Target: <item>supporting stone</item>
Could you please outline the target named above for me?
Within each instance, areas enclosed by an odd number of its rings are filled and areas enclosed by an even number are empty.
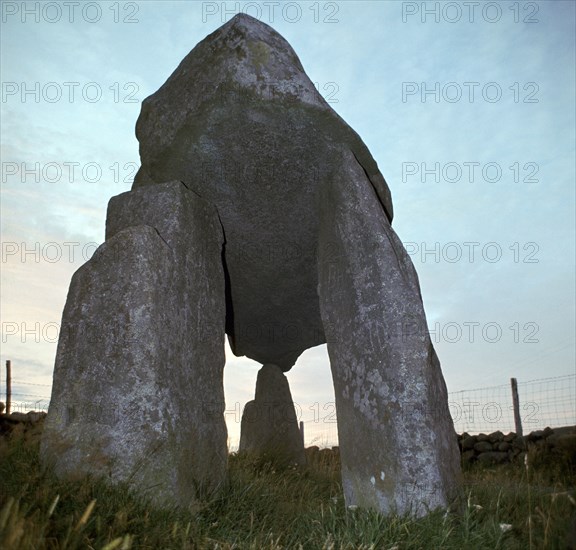
[[[221,257],[223,237],[216,210],[177,181],[122,194],[110,200],[106,242],[98,248],[93,257],[74,274],[64,310],[55,366],[52,398],[44,430],[41,449],[44,462],[53,466],[60,477],[103,476],[113,481],[127,481],[138,492],[158,503],[188,507],[204,492],[217,488],[225,478],[227,451],[223,383],[225,303],[224,276]]]
[[[257,377],[255,399],[246,404],[242,418],[241,428],[240,451],[249,453],[269,459],[279,465],[305,464],[304,446],[298,426],[297,419],[288,381],[281,368],[272,364],[266,364],[260,370]]]
[[[370,507],[387,514],[392,512],[422,516],[432,509],[451,506],[459,496],[460,464],[457,441],[448,407],[447,392],[438,360],[428,334],[417,275],[409,257],[390,225],[374,190],[364,171],[346,149],[341,162],[335,162],[334,178],[325,184],[322,191],[319,251],[319,296],[335,390],[343,486],[347,505]]]

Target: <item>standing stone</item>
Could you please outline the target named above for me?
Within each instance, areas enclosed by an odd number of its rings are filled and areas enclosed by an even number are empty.
[[[90,474],[118,481],[129,481],[138,492],[162,504],[189,506],[202,493],[217,488],[224,479],[227,460],[227,434],[224,419],[223,367],[224,363],[224,277],[221,261],[223,238],[216,210],[177,181],[122,194],[110,201],[106,242],[98,248],[93,257],[74,274],[65,307],[56,359],[52,397],[42,439],[42,455],[59,476],[69,478]]]
[[[305,464],[304,446],[298,426],[297,419],[288,381],[281,368],[272,364],[267,364],[262,367],[258,373],[256,386],[255,399],[246,404],[242,418],[241,428],[240,451],[267,458],[280,465]]]
[[[417,275],[409,257],[392,228],[362,167],[349,152],[344,150],[340,162],[336,162],[332,179],[324,185],[320,212],[321,224],[319,246],[319,296],[335,390],[343,485],[347,505],[370,507],[388,513],[423,515],[430,510],[451,505],[459,493],[460,459],[457,441],[449,411],[447,393],[438,360],[428,334]]]

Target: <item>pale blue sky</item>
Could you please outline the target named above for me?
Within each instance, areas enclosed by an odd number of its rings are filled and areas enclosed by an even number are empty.
[[[40,3],[37,17],[33,2],[2,2],[2,73],[2,361],[12,359],[17,379],[50,385],[55,351],[55,326],[59,323],[71,275],[93,250],[103,240],[106,206],[109,198],[130,188],[132,169],[139,163],[134,128],[142,99],[157,90],[194,45],[227,20],[240,8],[272,25],[292,44],[309,75],[334,108],[363,137],[391,188],[396,214],[394,227],[411,252],[420,277],[430,327],[441,327],[436,346],[450,391],[506,383],[511,376],[524,380],[574,373],[574,313],[575,17],[573,1],[480,3],[471,21],[466,3],[375,1],[278,3],[272,22],[266,2],[94,2],[84,14],[78,5],[71,17],[63,2]],[[324,347],[308,351],[289,374],[295,400],[307,406],[333,401],[326,351]],[[244,404],[253,394],[257,364],[230,356],[226,377],[227,400]],[[22,243],[40,248],[40,257],[21,257]],[[40,165],[39,183],[34,173],[22,174],[22,163]],[[422,164],[431,171],[438,162],[441,173],[421,177]],[[439,86],[439,103],[432,93],[421,97],[423,83],[430,91]],[[79,243],[70,262],[65,242]],[[72,184],[65,163],[78,163]],[[439,5],[439,23],[432,12],[422,16],[421,8],[433,9]],[[475,165],[474,181],[468,181],[468,167]],[[469,337],[470,323],[476,325],[474,342]],[[422,247],[441,251],[422,256]],[[47,386],[36,387],[43,396],[50,392]],[[471,102],[467,93],[472,86],[476,95]],[[64,257],[53,262],[59,248]],[[29,330],[22,343],[22,328]],[[22,97],[23,86],[32,91]]]

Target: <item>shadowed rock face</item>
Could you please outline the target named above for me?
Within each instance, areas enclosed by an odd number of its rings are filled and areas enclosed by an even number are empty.
[[[247,356],[261,363],[273,363],[288,371],[304,349],[326,342],[321,320],[317,291],[317,276],[319,188],[345,167],[345,155],[351,151],[364,170],[389,221],[393,217],[389,190],[374,160],[360,138],[331,108],[317,91],[290,45],[272,28],[247,15],[239,14],[196,46],[186,57],[162,87],[144,101],[136,127],[142,164],[133,188],[177,179],[217,208],[225,235],[224,259],[228,285],[226,329],[234,354]]]

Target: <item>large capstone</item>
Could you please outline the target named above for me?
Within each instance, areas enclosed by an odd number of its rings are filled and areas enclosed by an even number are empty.
[[[361,164],[387,216],[392,219],[392,207],[389,190],[373,158],[360,138],[335,112],[317,91],[290,45],[270,27],[249,16],[240,14],[198,44],[184,59],[162,87],[143,102],[137,128],[142,165],[134,183],[134,189],[175,178],[216,206],[226,236],[225,259],[229,282],[227,332],[235,355],[245,355],[263,364],[272,362],[287,371],[305,349],[325,342],[317,292],[317,267],[319,188],[329,180],[342,148],[351,151]]]
[[[285,466],[293,464],[305,464],[304,447],[287,378],[279,367],[273,364],[263,365],[258,373],[254,400],[246,404],[242,418],[239,450],[269,460],[274,463]]]

